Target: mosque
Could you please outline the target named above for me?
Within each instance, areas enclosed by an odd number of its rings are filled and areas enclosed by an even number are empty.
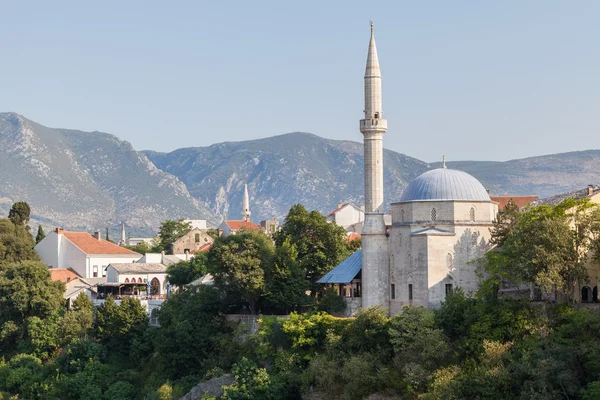
[[[387,227],[384,221],[383,152],[382,140],[387,128],[382,107],[382,81],[372,22],[364,82],[365,102],[364,119],[360,120],[360,130],[364,138],[364,165],[365,215],[362,233],[362,248],[324,276],[318,283],[334,285],[349,303],[348,312],[352,313],[361,307],[381,306],[395,316],[406,304],[436,308],[454,288],[461,287],[467,292],[477,290],[480,280],[476,272],[477,266],[474,262],[489,250],[490,228],[498,210],[498,203],[493,201],[484,187],[476,178],[464,172],[447,168],[444,162],[441,168],[425,172],[410,183],[397,202],[391,203],[392,224]]]

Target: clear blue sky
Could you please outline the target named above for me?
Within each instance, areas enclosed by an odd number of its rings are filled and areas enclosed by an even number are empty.
[[[5,1],[0,7],[0,111],[14,111],[46,126],[109,132],[133,143],[135,148],[168,151],[176,148],[265,137],[300,130],[333,139],[363,140],[357,125],[361,117],[364,67],[369,35],[369,19],[373,18],[384,82],[384,113],[389,126],[383,146],[428,161],[439,160],[444,152],[448,159],[503,160],[541,154],[600,147],[600,0],[412,1],[294,1],[93,1]]]

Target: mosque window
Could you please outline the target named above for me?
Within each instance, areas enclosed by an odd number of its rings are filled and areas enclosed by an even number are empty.
[[[437,219],[437,212],[435,208],[432,208],[431,213],[431,219],[432,221],[436,221]]]
[[[379,113],[376,112],[374,115],[375,120],[376,119],[379,118]]]
[[[472,207],[471,206],[470,213],[470,221],[475,221],[475,209]]]
[[[400,222],[404,222],[405,215],[404,210],[401,210],[400,215]]]
[[[445,292],[446,296],[450,294],[451,293],[453,289],[453,285],[451,284],[445,284]]]
[[[199,233],[195,233],[195,243],[199,243],[200,241],[200,235]]]
[[[391,299],[395,299],[396,297],[396,291],[395,284],[391,284]]]
[[[452,270],[453,266],[453,258],[452,254],[448,253],[446,257],[446,267],[450,270]]]
[[[398,237],[398,247],[402,247],[402,236],[401,233]]]
[[[412,301],[413,299],[413,286],[414,285],[410,284],[408,286],[408,293],[409,301]]]

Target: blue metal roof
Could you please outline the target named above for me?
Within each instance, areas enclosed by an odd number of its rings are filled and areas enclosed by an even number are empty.
[[[469,174],[462,171],[444,168],[439,168],[424,173],[413,180],[403,192],[399,202],[418,201],[440,201],[445,200],[468,201],[491,201],[490,197],[483,185],[475,178]]]
[[[358,250],[351,255],[330,271],[320,279],[317,283],[326,284],[345,284],[350,283],[361,270],[362,268],[362,250]]]

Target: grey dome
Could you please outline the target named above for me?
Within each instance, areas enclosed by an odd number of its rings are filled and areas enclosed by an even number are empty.
[[[444,168],[439,168],[424,173],[413,180],[403,192],[399,202],[418,201],[436,201],[445,200],[468,201],[491,201],[491,200],[484,186],[475,178],[469,174],[462,171]]]

